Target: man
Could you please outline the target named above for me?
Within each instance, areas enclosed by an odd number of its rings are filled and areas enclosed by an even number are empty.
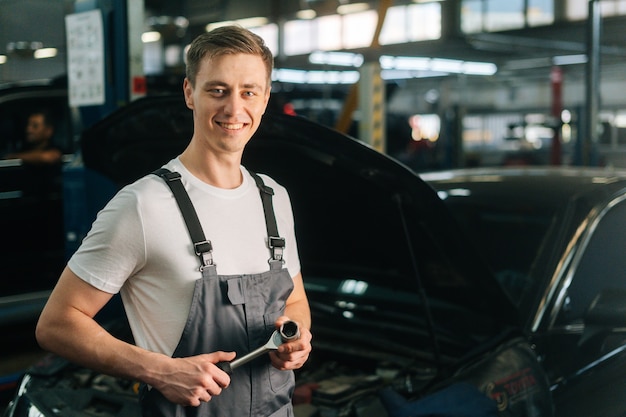
[[[187,107],[193,111],[194,131],[189,144],[182,154],[164,166],[171,172],[178,173],[208,241],[194,246],[176,199],[166,182],[178,175],[148,175],[120,191],[99,214],[90,232],[65,269],[40,318],[36,333],[40,346],[88,367],[144,382],[148,387],[142,395],[143,416],[292,416],[291,397],[294,386],[293,370],[303,366],[311,350],[310,313],[300,270],[290,203],[286,190],[266,175],[261,180],[273,190],[274,216],[265,211],[260,196],[269,193],[241,164],[243,149],[257,129],[269,100],[273,58],[261,38],[242,28],[231,26],[200,35],[190,46],[183,90]],[[231,361],[267,342],[270,332],[289,319],[298,323],[301,338],[281,344],[278,349],[237,369],[230,376],[215,364]],[[105,331],[92,317],[120,290],[137,347],[119,340]],[[275,220],[284,245],[267,245],[276,238],[268,235],[267,225]]]
[[[50,113],[44,109],[33,111],[29,116],[25,131],[26,135],[25,147],[22,151],[6,155],[5,159],[22,159],[24,163],[39,164],[52,164],[60,162],[62,157],[62,152],[51,143],[54,132],[54,126],[52,122]]]

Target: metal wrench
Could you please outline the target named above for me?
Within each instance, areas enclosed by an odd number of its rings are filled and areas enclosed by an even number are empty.
[[[298,324],[292,321],[287,321],[281,325],[280,329],[274,331],[266,344],[231,362],[220,362],[215,365],[219,368],[230,375],[236,368],[245,364],[271,350],[275,350],[283,343],[292,340],[297,340],[300,336]]]

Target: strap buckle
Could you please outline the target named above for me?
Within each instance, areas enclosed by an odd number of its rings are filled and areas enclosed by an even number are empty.
[[[285,238],[280,237],[269,236],[268,239],[268,245],[272,253],[272,259],[282,261],[283,257],[283,254],[285,246]]]
[[[161,173],[162,178],[163,178],[168,181],[175,181],[182,178],[180,173],[178,172],[166,172],[162,174]]]
[[[212,254],[212,243],[208,240],[203,241],[194,243],[194,248],[195,254],[201,257],[203,265],[200,267],[200,271],[209,266],[214,265]]]

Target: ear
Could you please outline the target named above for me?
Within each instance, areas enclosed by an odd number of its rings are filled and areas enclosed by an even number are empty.
[[[183,84],[183,90],[186,104],[189,109],[193,109],[193,87],[190,81],[186,78],[185,77]]]

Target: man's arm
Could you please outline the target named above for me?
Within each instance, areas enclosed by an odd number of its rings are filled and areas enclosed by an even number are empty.
[[[69,268],[65,268],[40,317],[36,330],[36,336],[39,343],[43,348],[84,366],[107,374],[144,382],[159,390],[169,400],[180,404],[197,406],[203,401],[209,401],[213,395],[218,395],[230,382],[228,375],[217,368],[214,364],[221,361],[230,361],[235,357],[234,353],[218,352],[186,358],[171,358],[165,355],[148,351],[113,337],[94,320],[94,316],[113,296],[96,288],[85,282],[73,273]]]
[[[56,149],[48,149],[44,150],[33,150],[16,153],[7,155],[3,158],[8,159],[21,159],[24,163],[37,164],[52,164],[60,162],[63,156],[60,150]]]
[[[286,306],[284,316],[278,317],[276,324],[278,328],[286,320],[292,320],[298,323],[300,330],[300,339],[282,344],[277,351],[270,354],[273,365],[277,368],[283,370],[301,368],[307,360],[312,348],[311,343],[312,335],[310,331],[311,323],[311,318],[309,304],[305,291],[301,272],[293,278],[294,288],[286,302]]]

